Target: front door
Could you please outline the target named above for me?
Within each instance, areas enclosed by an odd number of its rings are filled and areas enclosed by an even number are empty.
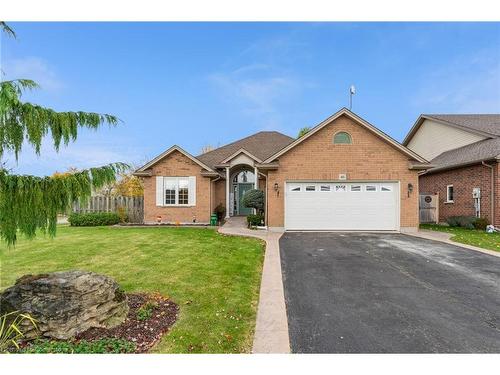
[[[242,203],[242,198],[247,191],[250,190],[254,188],[254,184],[252,183],[239,183],[238,186],[238,210],[237,214],[240,215],[248,215],[253,213],[253,209],[251,208],[244,207]]]

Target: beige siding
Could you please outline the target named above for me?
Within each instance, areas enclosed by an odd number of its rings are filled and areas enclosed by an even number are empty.
[[[457,148],[485,139],[485,137],[450,126],[426,119],[422,124],[417,132],[408,144],[408,148],[420,155],[426,159],[431,160],[442,153],[449,150]]]

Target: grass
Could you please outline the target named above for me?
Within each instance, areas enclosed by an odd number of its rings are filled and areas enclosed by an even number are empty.
[[[423,224],[419,227],[425,229],[444,232],[452,234],[451,240],[457,242],[495,251],[500,251],[500,233],[486,233],[485,231],[455,227],[451,227],[442,225],[430,224]]]
[[[180,306],[180,315],[171,332],[163,337],[153,351],[163,353],[201,352],[206,353],[249,353],[252,345],[264,251],[263,242],[256,239],[224,236],[211,229],[197,228],[153,228],[77,227],[59,226],[56,238],[51,239],[42,235],[31,241],[21,239],[13,249],[0,244],[0,290],[10,286],[21,275],[73,269],[88,270],[112,276],[127,292],[157,292],[170,297]]]

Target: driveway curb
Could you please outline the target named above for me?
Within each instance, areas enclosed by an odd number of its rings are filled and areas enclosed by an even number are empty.
[[[227,223],[217,231],[222,234],[251,237],[259,238],[266,241],[265,254],[260,291],[254,339],[252,353],[290,353],[290,344],[282,275],[279,247],[279,240],[283,233],[265,231],[251,230]]]
[[[427,239],[436,241],[456,246],[475,251],[494,256],[500,257],[500,253],[492,250],[486,249],[453,241],[450,239],[453,235],[449,233],[443,232],[423,230],[419,230],[418,232],[405,232],[401,234],[403,234],[415,237]]]

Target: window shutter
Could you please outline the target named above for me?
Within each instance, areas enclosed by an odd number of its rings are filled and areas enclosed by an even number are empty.
[[[156,176],[156,206],[163,206],[164,204],[164,180],[163,176]]]
[[[196,204],[196,176],[189,176],[189,205],[191,206],[195,206]]]

